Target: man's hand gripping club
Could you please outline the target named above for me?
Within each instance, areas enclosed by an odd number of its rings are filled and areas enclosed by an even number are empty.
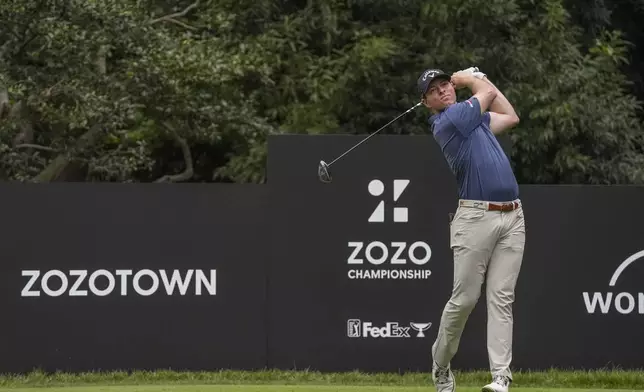
[[[506,130],[514,127],[518,124],[520,120],[513,107],[511,104],[499,89],[487,78],[486,74],[482,72],[476,67],[471,67],[453,74],[468,74],[488,84],[495,92],[495,97],[489,105],[488,109],[490,113],[490,128],[494,134],[499,134]],[[480,108],[484,111],[482,103]],[[476,97],[476,93],[472,90],[472,91]]]
[[[483,80],[478,78],[473,75],[473,70],[464,70],[456,72],[450,77],[455,89],[469,88],[472,92],[473,98],[477,98],[480,105],[481,114],[485,113],[495,99],[497,94],[495,88]]]

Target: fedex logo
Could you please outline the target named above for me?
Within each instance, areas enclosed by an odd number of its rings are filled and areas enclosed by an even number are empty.
[[[409,331],[411,327],[401,327],[398,322],[386,322],[385,325],[380,327],[374,326],[372,322],[363,322],[358,319],[350,319],[347,323],[347,336],[353,338],[367,337],[376,338],[409,338],[410,336]]]

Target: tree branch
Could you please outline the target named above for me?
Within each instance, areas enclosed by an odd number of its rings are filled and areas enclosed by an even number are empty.
[[[31,148],[44,151],[56,152],[57,150],[53,148],[36,144],[24,143],[25,144],[20,144],[15,146],[14,148],[18,149],[27,148]]]
[[[8,108],[6,109],[7,115],[10,111],[10,106],[9,102],[8,89],[0,84],[0,119],[4,118],[5,106]]]
[[[34,34],[25,41],[23,43],[18,50],[15,55],[16,57],[21,56],[23,52],[26,48],[29,43],[30,43],[35,39],[41,35],[37,34]]]
[[[0,47],[0,59],[4,59],[5,57],[5,53],[8,52],[8,51],[11,46],[11,42],[12,41],[8,40]]]
[[[180,21],[173,18],[168,18],[167,21],[181,26],[185,28],[194,31],[198,29],[185,23]]]
[[[20,129],[19,133],[14,137],[12,143],[14,146],[22,143],[32,143],[34,135],[33,120],[29,107],[21,101],[19,101],[10,107],[8,115],[10,119],[14,120]],[[30,95],[27,99],[28,102],[34,95]]]
[[[182,11],[177,13],[167,15],[150,21],[149,24],[154,24],[163,21],[170,21],[170,19],[173,19],[184,16],[193,9],[197,7],[198,7],[199,3],[200,0],[196,0],[195,3],[194,3],[187,7]]]
[[[72,157],[74,152],[84,150],[95,144],[103,130],[102,124],[95,124],[84,134],[79,139],[74,147],[69,151],[60,153],[57,157],[52,160],[49,165],[38,174],[33,180],[33,181],[38,183],[49,182],[60,180],[64,180],[65,171],[72,162],[73,158]]]
[[[106,56],[108,51],[108,47],[104,45],[101,45],[98,51],[96,59],[96,65],[98,74],[102,76],[106,75],[107,71],[107,67]]]
[[[178,182],[187,180],[191,178],[194,174],[191,151],[189,146],[186,140],[180,137],[176,132],[167,122],[164,126],[170,130],[176,142],[180,145],[184,159],[185,163],[185,169],[182,173],[175,175],[165,175],[155,180],[156,183],[167,182]]]

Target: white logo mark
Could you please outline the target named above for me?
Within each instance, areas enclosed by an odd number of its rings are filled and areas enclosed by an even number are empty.
[[[582,292],[583,297],[587,312],[590,314],[594,314],[599,311],[603,314],[608,314],[613,309],[622,314],[637,314],[644,315],[644,292],[621,292],[618,290],[612,289],[611,291],[605,292]],[[613,274],[609,282],[609,287],[615,287],[617,280],[626,268],[634,262],[640,259],[644,258],[644,251],[639,251],[629,257],[620,264]]]
[[[397,179],[393,181],[393,201],[396,203],[411,181],[407,179]],[[385,201],[381,200],[368,219],[369,222],[385,222]],[[368,186],[369,193],[373,196],[379,197],[384,193],[385,187],[382,181],[378,180],[372,180]],[[394,222],[408,222],[408,208],[404,207],[394,207],[393,212],[393,218]]]
[[[427,71],[424,76],[423,79],[423,81],[426,81],[428,77],[433,77],[439,72],[435,71]]]
[[[417,337],[425,337],[424,331],[425,331],[430,328],[432,324],[431,322],[427,323],[422,323],[410,322],[410,324],[411,328],[418,332]]]

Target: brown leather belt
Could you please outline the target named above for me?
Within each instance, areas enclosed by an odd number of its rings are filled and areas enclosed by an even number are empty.
[[[475,208],[492,211],[505,211],[503,212],[512,211],[518,209],[521,205],[520,201],[515,201],[502,203],[494,202],[488,202],[473,200],[460,200],[459,203],[460,206],[465,207]]]
[[[488,210],[495,211],[512,211],[519,208],[521,203],[515,202],[514,201],[508,204],[501,204],[489,203],[488,206]]]

